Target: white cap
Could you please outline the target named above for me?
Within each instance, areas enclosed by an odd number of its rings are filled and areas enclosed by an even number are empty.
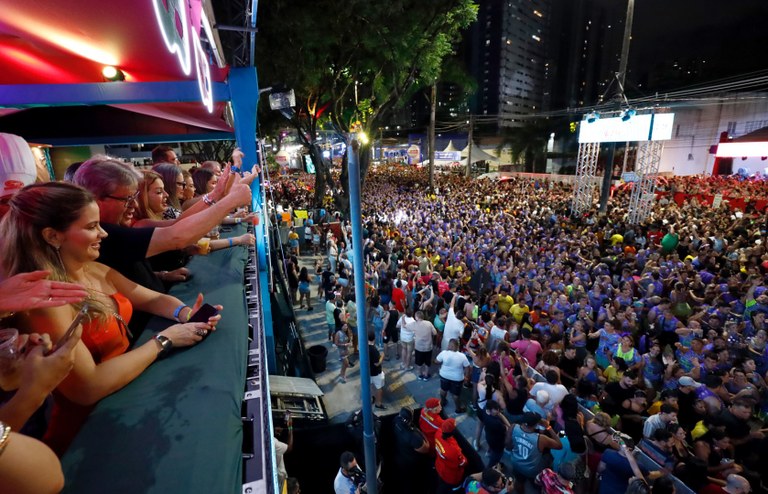
[[[697,382],[692,378],[688,376],[683,376],[678,380],[678,384],[681,386],[687,386],[691,387],[698,388],[702,386],[702,384]]]
[[[0,133],[0,198],[13,194],[25,186],[34,183],[37,177],[36,168],[36,161],[26,141],[22,138],[12,134]]]

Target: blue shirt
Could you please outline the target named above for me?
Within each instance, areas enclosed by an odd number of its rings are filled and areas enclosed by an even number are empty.
[[[634,475],[631,467],[627,459],[614,450],[608,449],[602,455],[601,460],[606,467],[601,474],[601,480],[599,484],[599,494],[614,494],[626,492],[629,479]]]

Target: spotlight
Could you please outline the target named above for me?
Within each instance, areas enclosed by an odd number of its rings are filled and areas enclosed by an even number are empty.
[[[636,110],[632,109],[633,108],[630,108],[623,110],[620,115],[621,121],[625,122],[629,120],[636,114]]]
[[[599,113],[595,112],[597,111],[593,111],[587,114],[586,114],[585,118],[588,123],[593,123],[599,119],[600,117]]]
[[[119,69],[113,66],[104,66],[102,70],[102,74],[106,80],[111,81],[124,81],[125,77],[124,73]]]

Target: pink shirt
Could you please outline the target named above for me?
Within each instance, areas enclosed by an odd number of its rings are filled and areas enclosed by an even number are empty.
[[[531,367],[535,367],[537,364],[537,355],[543,352],[540,344],[534,340],[519,340],[512,343],[510,347],[516,350],[518,354],[526,359]]]

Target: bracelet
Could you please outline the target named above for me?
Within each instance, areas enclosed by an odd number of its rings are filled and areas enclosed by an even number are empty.
[[[232,247],[233,246],[233,242],[232,238],[230,238],[228,239],[229,245],[229,247]]]
[[[0,421],[0,456],[7,446],[9,441],[9,437],[11,432],[11,427],[4,423]]]
[[[242,222],[242,218],[235,218],[235,224],[240,224]]]
[[[184,308],[188,308],[188,306],[184,304],[183,304],[181,305],[180,305],[175,309],[173,313],[173,317],[177,322],[181,322],[179,318],[181,312]]]
[[[216,201],[210,198],[209,194],[204,194],[202,197],[203,202],[207,205],[209,206],[213,206],[216,202]]]

